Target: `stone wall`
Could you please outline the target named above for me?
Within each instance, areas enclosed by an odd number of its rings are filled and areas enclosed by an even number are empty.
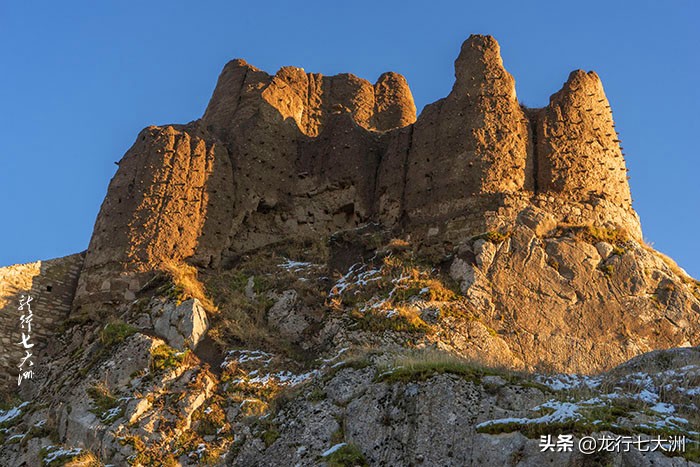
[[[25,353],[21,345],[21,331],[20,316],[24,313],[18,310],[20,297],[23,293],[32,297],[31,307],[33,315],[31,338],[29,342],[35,344],[32,349],[35,372],[41,372],[42,360],[42,352],[58,327],[68,318],[84,258],[84,252],[56,259],[0,268],[0,374],[4,375],[0,383],[0,389],[17,389],[18,366]],[[30,379],[21,385],[30,385],[34,383]]]

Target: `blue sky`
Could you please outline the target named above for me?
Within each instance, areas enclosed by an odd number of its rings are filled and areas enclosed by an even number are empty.
[[[0,2],[0,104],[0,195],[3,222],[0,231],[0,265],[52,258],[84,250],[88,244],[94,221],[118,161],[143,127],[153,124],[186,123],[202,115],[222,67],[231,58],[240,57],[270,73],[287,64],[326,74],[350,72],[373,81],[386,70],[406,75],[419,108],[446,95],[453,84],[453,63],[462,42],[472,33],[491,34],[500,42],[506,68],[515,76],[519,98],[528,106],[544,106],[574,68],[593,69],[601,76],[622,138],[630,171],[634,205],[641,217],[645,238],[695,276],[700,278],[700,248],[696,245],[700,226],[700,190],[697,139],[700,134],[698,75],[700,71],[700,2],[688,1],[664,2],[520,2],[342,2],[124,1]]]

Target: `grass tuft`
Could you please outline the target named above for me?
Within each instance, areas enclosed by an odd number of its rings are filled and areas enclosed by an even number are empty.
[[[105,347],[110,347],[118,344],[124,341],[124,340],[137,332],[136,328],[122,321],[116,320],[105,325],[100,334],[100,340]]]
[[[213,302],[208,298],[204,287],[198,278],[198,270],[193,266],[183,263],[170,261],[162,263],[162,268],[170,277],[172,283],[172,287],[168,293],[179,302],[192,298],[198,299],[206,311],[212,313],[216,313],[217,309]]]
[[[87,388],[86,392],[91,398],[94,406],[90,411],[101,419],[103,419],[105,413],[119,406],[119,403],[117,399],[103,382]],[[118,414],[116,414],[109,418],[113,419],[118,418]]]
[[[150,368],[153,373],[179,367],[183,362],[190,351],[188,350],[181,352],[178,351],[166,344],[161,344],[151,350],[151,359]]]
[[[323,458],[329,467],[363,467],[369,465],[362,451],[354,444],[346,444],[327,456]]]

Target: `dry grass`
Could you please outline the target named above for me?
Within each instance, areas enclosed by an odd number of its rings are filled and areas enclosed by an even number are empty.
[[[297,295],[297,302],[311,311],[324,309],[327,295],[317,279],[327,274],[319,261],[325,261],[325,251],[321,246],[302,242],[272,246],[242,257],[232,270],[220,271],[204,278],[207,293],[215,302],[218,312],[211,320],[212,327],[209,334],[221,347],[241,346],[270,349],[286,354],[295,351],[289,342],[280,338],[277,332],[268,326],[267,313],[274,303],[275,292],[294,290]],[[311,266],[296,269],[282,266],[289,260],[310,263]]]
[[[104,465],[97,457],[94,453],[88,451],[81,454],[67,461],[64,465],[66,467],[99,467]]]
[[[90,409],[92,413],[93,413],[102,419],[105,413],[119,406],[118,398],[112,393],[104,382],[99,382],[96,384],[86,389],[87,393],[93,401],[94,408]]]
[[[216,301],[219,313],[212,318],[212,328],[209,333],[212,338],[224,347],[228,346],[232,343],[243,344],[256,348],[267,347],[274,341],[265,319],[267,311],[272,303],[259,288],[255,298],[250,298],[244,293],[247,282],[247,276],[237,271],[225,271],[207,278],[206,284],[208,289]]]
[[[392,253],[402,252],[410,249],[410,243],[405,240],[397,238],[393,238],[388,243],[385,248],[386,250]]]
[[[450,284],[450,278],[444,277],[438,272],[415,261],[409,251],[402,254],[391,255],[384,257],[379,265],[367,265],[352,277],[348,278],[349,285],[339,294],[333,297],[329,305],[333,308],[340,310],[347,307],[365,311],[368,303],[373,303],[372,308],[377,309],[378,302],[382,302],[380,308],[385,311],[390,310],[400,311],[416,301],[431,302],[451,302],[458,299],[458,294],[453,290],[457,284]]]
[[[154,373],[166,370],[174,369],[179,367],[187,362],[192,363],[191,359],[192,357],[189,349],[183,352],[179,352],[175,349],[166,344],[162,344],[150,350],[151,352],[150,371]]]
[[[388,330],[397,332],[424,333],[431,331],[431,327],[421,319],[418,313],[415,309],[407,307],[396,307],[392,316],[388,316],[385,311],[377,310],[369,310],[365,312],[361,312],[356,310],[352,311],[350,316],[356,321],[361,329],[374,332],[380,332]]]
[[[589,224],[560,224],[557,228],[557,235],[563,235],[568,234],[579,240],[589,243],[605,242],[617,247],[623,249],[626,243],[631,240],[629,233],[623,228],[605,228],[599,227]]]
[[[518,385],[540,387],[537,383],[530,382],[522,375],[510,369],[499,367],[488,367],[478,362],[466,359],[457,355],[435,349],[417,349],[397,354],[384,372],[379,375],[378,380],[390,382],[405,381],[418,381],[427,379],[435,375],[446,373],[457,375],[480,384],[482,377],[491,375],[499,376],[507,381]]]
[[[174,287],[172,292],[178,300],[183,301],[189,298],[195,298],[200,301],[207,312],[214,313],[218,311],[213,302],[208,298],[204,287],[198,278],[198,270],[194,267],[190,265],[173,261],[169,261],[162,264],[162,268],[170,277]]]

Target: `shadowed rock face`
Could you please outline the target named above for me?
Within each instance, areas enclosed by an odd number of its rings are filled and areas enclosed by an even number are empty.
[[[642,238],[638,220],[631,206],[625,168],[608,105],[597,74],[576,71],[544,110],[523,109],[517,101],[514,78],[504,69],[497,42],[491,36],[471,36],[463,45],[455,64],[455,84],[449,96],[426,107],[417,121],[412,95],[403,76],[385,72],[374,84],[349,74],[328,77],[285,66],[272,76],[240,60],[230,61],[224,68],[203,118],[184,126],[145,129],[119,165],[96,223],[78,290],[77,308],[84,304],[129,299],[163,260],[185,260],[201,267],[216,267],[250,251],[287,239],[315,239],[372,222],[420,237],[450,241],[491,230],[509,228],[521,212],[534,204],[552,215],[554,222],[624,227],[634,238]]]

